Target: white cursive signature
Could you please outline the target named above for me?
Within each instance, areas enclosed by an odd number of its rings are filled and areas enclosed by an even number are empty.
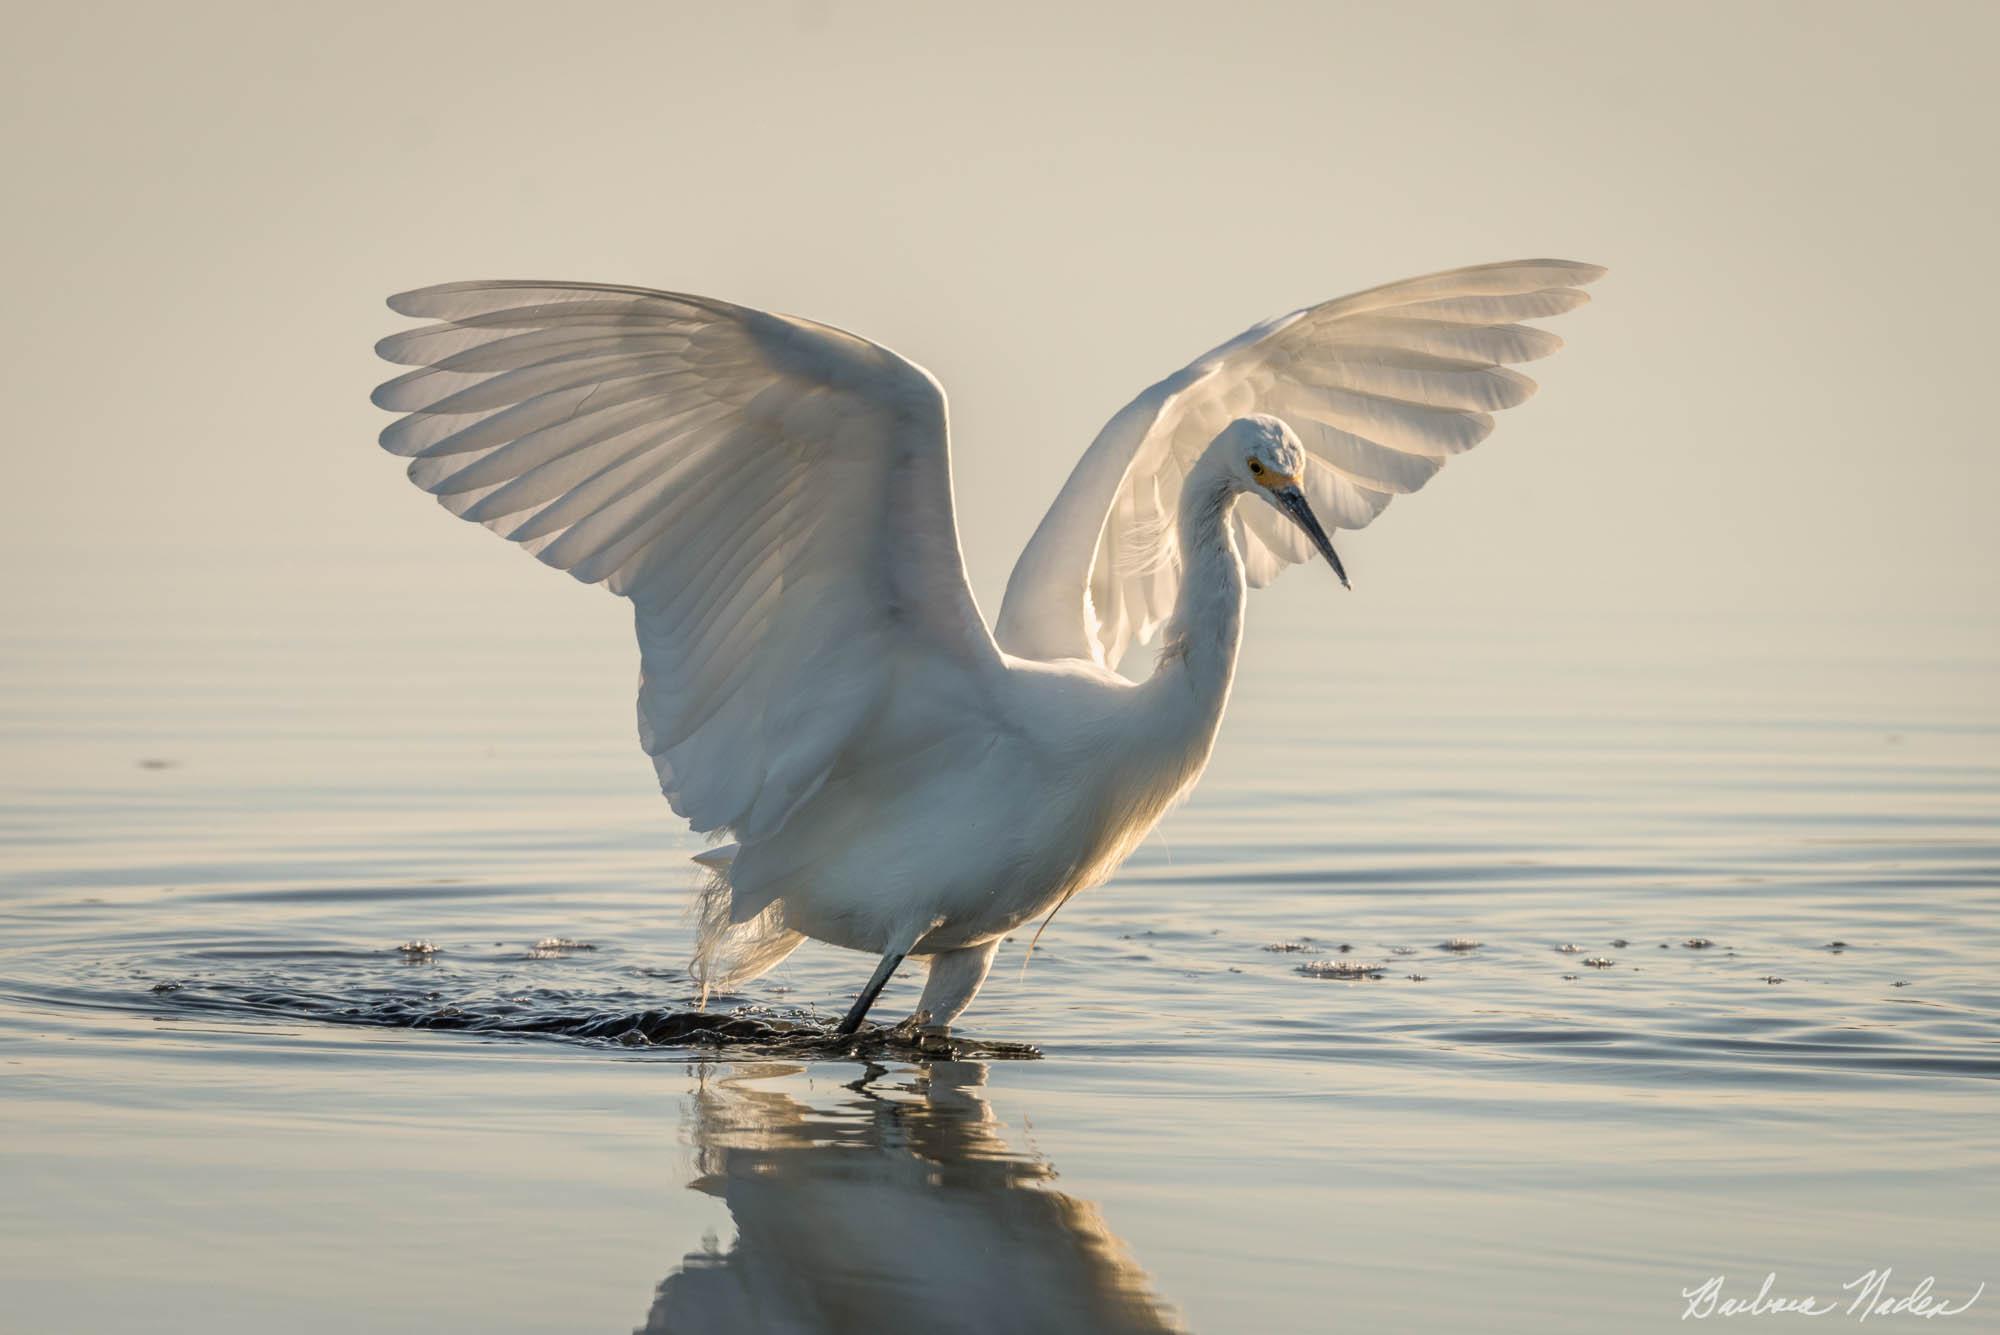
[[[1868,1271],[1840,1287],[1853,1295],[1845,1301],[1830,1299],[1822,1301],[1815,1295],[1788,1297],[1775,1294],[1776,1272],[1767,1273],[1754,1297],[1724,1297],[1725,1275],[1713,1275],[1695,1288],[1681,1290],[1686,1304],[1681,1320],[1739,1316],[1792,1315],[1821,1316],[1840,1311],[1863,1323],[1872,1316],[1914,1316],[1928,1319],[1956,1315],[1969,1309],[1984,1292],[1984,1281],[1964,1301],[1955,1305],[1946,1297],[1933,1294],[1935,1276],[1926,1276],[1907,1293],[1898,1296],[1889,1292],[1892,1267]]]

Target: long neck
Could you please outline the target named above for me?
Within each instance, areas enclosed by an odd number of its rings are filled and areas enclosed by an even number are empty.
[[[1205,761],[1229,693],[1241,636],[1245,587],[1243,565],[1227,524],[1237,496],[1221,469],[1204,460],[1191,471],[1182,489],[1177,528],[1182,573],[1176,606],[1164,632],[1159,664],[1146,686],[1153,706],[1190,733],[1187,741],[1198,743],[1198,754],[1191,758],[1197,772]]]

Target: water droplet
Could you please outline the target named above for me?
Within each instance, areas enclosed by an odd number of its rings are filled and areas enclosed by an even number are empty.
[[[1303,975],[1318,978],[1351,980],[1380,978],[1385,972],[1384,966],[1363,964],[1344,960],[1321,960],[1308,962],[1297,967],[1297,972]]]

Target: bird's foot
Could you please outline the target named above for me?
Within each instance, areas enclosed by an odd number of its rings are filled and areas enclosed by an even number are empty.
[[[949,1024],[932,1024],[928,1011],[920,1009],[897,1024],[889,1033],[890,1040],[898,1045],[915,1049],[920,1055],[935,1057],[952,1057],[956,1055],[950,1035]]]

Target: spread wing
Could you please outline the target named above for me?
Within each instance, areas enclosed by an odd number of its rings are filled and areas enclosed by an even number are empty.
[[[1398,282],[1293,312],[1254,327],[1147,390],[1110,420],[1081,459],[1013,570],[995,632],[1001,648],[1024,657],[1091,659],[1115,668],[1131,645],[1151,638],[1171,612],[1180,581],[1174,525],[1182,479],[1216,434],[1234,417],[1261,411],[1288,421],[1313,457],[1305,477],[1310,502],[1326,526],[1358,530],[1377,516],[1395,495],[1420,488],[1451,456],[1477,445],[1493,428],[1492,412],[1524,402],[1536,385],[1508,366],[1546,356],[1561,346],[1560,338],[1518,322],[1560,314],[1588,301],[1579,288],[1604,274],[1599,266],[1554,260],[1525,260],[1466,268]],[[1244,505],[1236,509],[1236,537],[1250,583],[1259,587],[1314,553],[1304,534],[1269,507]]]
[[[822,325],[688,295],[580,283],[475,282],[432,287],[391,298],[393,310],[433,322],[381,341],[383,358],[419,368],[379,387],[376,404],[405,414],[381,433],[385,449],[410,459],[409,477],[456,515],[482,524],[585,583],[600,583],[634,601],[642,659],[640,735],[673,808],[699,831],[728,830],[747,843],[778,828],[853,743],[904,668],[957,695],[969,711],[988,700],[1001,662],[965,581],[953,516],[944,397],[929,374],[876,344]]]

